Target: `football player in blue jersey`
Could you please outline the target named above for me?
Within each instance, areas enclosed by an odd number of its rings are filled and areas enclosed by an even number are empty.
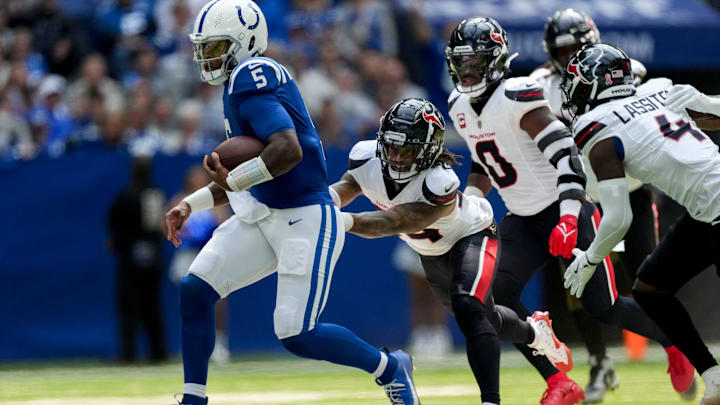
[[[329,193],[324,154],[321,143],[296,85],[286,69],[273,60],[262,56],[268,41],[266,21],[259,7],[251,0],[213,0],[205,5],[198,14],[190,38],[194,46],[194,61],[199,67],[202,80],[214,85],[224,85],[224,111],[227,136],[252,136],[266,143],[262,153],[229,171],[221,165],[217,153],[207,156],[202,163],[214,182],[187,197],[166,214],[167,236],[177,247],[181,242],[177,235],[190,213],[230,202],[235,214],[221,225],[195,259],[180,285],[180,301],[184,389],[180,405],[205,405],[208,362],[214,343],[214,306],[218,300],[273,273],[278,272],[277,295],[274,312],[274,330],[286,349],[299,356],[360,368],[372,374],[394,404],[419,404],[412,378],[412,361],[402,350],[390,353],[375,348],[341,326],[317,322],[327,302],[334,267],[344,243],[344,224]]]

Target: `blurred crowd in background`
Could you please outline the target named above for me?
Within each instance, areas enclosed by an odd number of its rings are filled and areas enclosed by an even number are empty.
[[[201,83],[192,60],[192,49],[188,38],[195,16],[207,0],[111,0],[72,2],[57,0],[7,0],[0,3],[0,160],[28,160],[44,154],[56,158],[83,142],[101,142],[113,148],[127,148],[133,156],[148,156],[156,153],[202,155],[211,151],[225,136],[221,96],[222,86],[214,87]],[[427,97],[442,107],[450,89],[442,56],[446,33],[436,32],[411,5],[375,0],[259,0],[268,21],[271,42],[266,55],[284,64],[295,78],[326,147],[348,148],[358,140],[374,135],[380,114],[398,99],[406,97]]]

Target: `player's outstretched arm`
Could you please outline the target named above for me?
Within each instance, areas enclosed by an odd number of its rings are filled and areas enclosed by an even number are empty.
[[[181,230],[185,222],[193,212],[220,206],[227,204],[229,200],[224,190],[218,185],[214,183],[210,183],[209,185],[196,191],[185,198],[172,208],[165,214],[165,227],[167,240],[171,241],[177,248],[182,242],[178,235]]]
[[[346,172],[339,181],[330,186],[331,190],[335,192],[339,201],[335,201],[340,209],[341,208],[351,203],[358,196],[362,194],[362,190],[361,188],[353,176],[348,172]],[[335,196],[332,198],[335,200]]]
[[[596,267],[624,237],[632,221],[632,211],[630,205],[628,188],[623,165],[616,148],[615,141],[612,137],[598,142],[592,149],[589,156],[592,167],[598,179],[598,192],[603,209],[603,215],[595,238],[587,250],[573,249],[573,253],[576,257],[568,267],[564,275],[565,281],[564,286],[570,289],[570,293],[580,298],[586,285],[594,274]]]
[[[342,213],[346,216],[351,216],[350,226],[346,231],[353,233],[366,238],[375,238],[401,234],[410,234],[419,232],[438,220],[450,214],[455,207],[456,196],[445,205],[436,206],[421,202],[409,203],[398,205],[388,210],[358,213]]]
[[[558,178],[557,184],[559,191],[560,216],[558,224],[552,231],[549,241],[549,250],[552,255],[570,258],[577,242],[577,220],[585,195],[584,189],[586,182],[584,168],[570,130],[554,116],[548,107],[539,107],[525,114],[520,121],[520,126],[535,142],[540,151],[557,170]]]
[[[669,92],[665,101],[665,106],[674,111],[682,113],[686,110],[699,128],[705,130],[713,130],[720,129],[720,97],[709,96],[699,91],[691,85],[683,84],[685,85],[674,85]]]
[[[598,191],[600,203],[603,208],[603,216],[596,235],[595,239],[587,251],[589,260],[594,263],[598,263],[612,251],[613,247],[623,239],[632,221],[632,213],[624,168],[613,138],[609,138],[598,142],[590,151],[589,158],[592,168],[598,179]]]

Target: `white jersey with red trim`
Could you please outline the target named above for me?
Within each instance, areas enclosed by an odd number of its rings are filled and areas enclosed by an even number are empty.
[[[533,71],[529,77],[537,81],[542,87],[544,92],[544,96],[548,103],[551,110],[554,115],[561,119],[564,119],[562,115],[562,105],[565,101],[565,97],[560,87],[562,80],[562,76],[553,72],[552,69],[543,66]]]
[[[616,138],[616,146],[622,158],[625,170],[628,175],[655,186],[686,208],[694,219],[705,222],[711,222],[720,216],[720,156],[717,145],[695,126],[687,113],[679,114],[664,107],[664,101],[673,84],[669,79],[656,78],[638,87],[635,95],[602,104],[580,117],[574,124],[575,141],[584,156],[588,156],[593,146],[603,139]]]
[[[517,215],[528,216],[536,214],[558,200],[559,192],[557,185],[558,175],[556,170],[550,163],[527,132],[520,128],[520,121],[525,114],[532,110],[542,107],[548,107],[548,102],[544,99],[542,87],[534,80],[527,77],[514,77],[503,81],[495,90],[479,114],[473,109],[468,95],[453,91],[449,98],[449,113],[455,128],[465,141],[471,152],[473,162],[479,163],[484,169],[501,196],[510,212]]]
[[[549,104],[553,114],[560,119],[567,121],[570,117],[564,117],[562,113],[562,106],[565,101],[565,96],[560,86],[562,82],[562,76],[545,67],[541,67],[532,72],[530,76],[539,82],[543,88],[545,97]],[[597,189],[597,179],[592,171],[586,171],[586,176],[587,180],[585,190],[588,195],[595,201],[599,202],[599,197]],[[643,186],[643,182],[626,175],[628,183],[628,189],[633,192]],[[585,167],[589,167],[589,162],[586,156],[582,156]]]
[[[442,255],[451,249],[458,240],[487,228],[493,221],[493,212],[490,203],[485,199],[472,196],[464,196],[458,189],[460,182],[454,171],[450,168],[440,165],[422,171],[406,183],[395,183],[385,178],[380,159],[376,157],[377,140],[360,141],[350,151],[348,171],[360,186],[364,195],[379,209],[386,210],[401,204],[421,202],[433,205],[443,205],[454,200],[456,207],[451,214],[438,220],[421,232],[411,235],[403,234],[397,235],[402,239],[414,250],[421,255],[432,256]]]

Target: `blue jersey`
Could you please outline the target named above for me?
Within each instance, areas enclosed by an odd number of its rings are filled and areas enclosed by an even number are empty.
[[[253,57],[245,61],[234,69],[225,87],[224,98],[224,112],[227,137],[240,136],[253,136],[266,143],[271,134],[290,129],[295,130],[303,153],[303,160],[287,173],[267,182],[253,186],[250,191],[256,199],[272,208],[291,208],[317,204],[333,204],[328,191],[327,168],[322,144],[307,111],[298,89],[288,71],[281,65],[271,59],[263,57]]]

